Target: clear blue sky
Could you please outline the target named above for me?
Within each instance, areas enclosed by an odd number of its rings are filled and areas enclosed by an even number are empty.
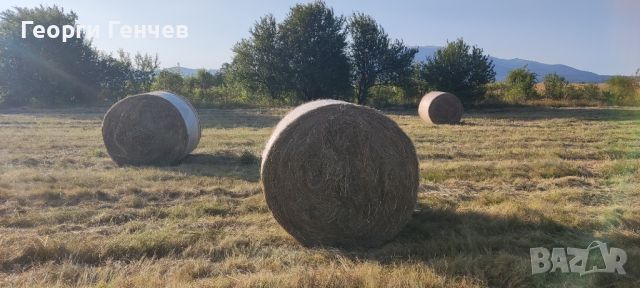
[[[392,37],[402,39],[407,45],[442,45],[459,37],[484,49],[490,55],[503,58],[521,58],[552,64],[564,64],[602,74],[633,74],[640,65],[640,1],[632,0],[562,0],[512,1],[506,0],[484,1],[465,0],[445,1],[391,1],[327,0],[327,4],[340,14],[349,15],[355,11],[363,12],[374,16]],[[3,0],[0,8],[4,10],[14,6],[28,7],[55,4],[77,12],[80,24],[96,24],[101,26],[103,37],[94,40],[94,44],[101,50],[114,51],[120,48],[133,52],[158,53],[163,67],[175,66],[179,62],[183,67],[202,68],[218,68],[222,63],[230,61],[232,56],[231,47],[239,40],[248,36],[248,30],[259,17],[272,12],[279,21],[284,18],[293,4],[306,1],[289,1],[281,0],[263,1],[231,0],[209,1],[145,1],[123,0],[101,1],[62,0]],[[189,37],[185,39],[107,39],[106,32],[110,20],[116,20],[126,24],[183,24],[189,26]]]

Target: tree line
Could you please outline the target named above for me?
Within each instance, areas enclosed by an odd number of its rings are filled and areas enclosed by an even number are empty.
[[[22,39],[21,34],[21,21],[35,20],[36,24],[53,25],[75,25],[78,17],[74,12],[65,12],[63,8],[38,6],[34,8],[15,8],[0,12],[0,98],[3,104],[12,106],[39,105],[43,106],[77,104],[94,104],[100,102],[113,102],[125,95],[149,90],[159,65],[158,56],[136,54],[133,56],[121,50],[115,55],[106,54],[94,48],[83,33],[78,38],[72,37],[63,42],[58,39],[29,37]]]
[[[4,105],[20,106],[29,105],[82,105],[109,104],[126,96],[155,89],[167,90],[182,94],[191,99],[195,104],[210,105],[229,103],[261,105],[295,104],[321,98],[340,99],[370,105],[415,104],[421,95],[430,90],[450,91],[459,96],[466,106],[491,101],[507,103],[520,103],[537,99],[550,99],[561,100],[581,98],[614,104],[638,105],[638,78],[620,76],[612,77],[606,90],[594,85],[574,86],[560,76],[553,74],[544,76],[544,90],[536,89],[536,76],[525,67],[512,71],[504,82],[496,83],[493,63],[480,47],[468,45],[462,38],[451,42],[430,57],[415,60],[416,49],[405,45],[401,40],[391,38],[374,18],[358,12],[348,16],[338,15],[322,1],[292,6],[286,18],[279,22],[271,14],[261,18],[250,28],[250,36],[234,45],[232,61],[223,65],[216,74],[201,69],[194,76],[186,77],[170,70],[159,70],[158,56],[137,53],[133,55],[121,50],[113,55],[98,51],[83,34],[63,42],[58,39],[28,37],[21,39],[21,22],[26,19],[42,25],[76,25],[77,15],[58,7],[13,8],[0,13],[0,102]]]
[[[544,75],[541,82],[537,82],[538,75],[525,66],[509,72],[504,82],[486,84],[487,92],[484,98],[486,102],[497,101],[502,103],[511,104],[546,103],[568,105],[607,105],[640,106],[640,68],[634,76],[611,76],[606,82],[601,85],[590,83],[569,83],[566,78],[555,73]]]
[[[348,17],[337,15],[323,1],[294,5],[286,17],[280,23],[270,14],[259,19],[250,30],[250,37],[239,42],[233,47],[234,57],[231,63],[225,64],[220,72],[221,86],[203,95],[222,98],[233,93],[232,98],[246,99],[250,98],[283,103],[294,103],[323,98],[340,99],[365,104],[372,104],[370,97],[395,99],[386,103],[411,102],[429,90],[437,89],[454,92],[466,103],[472,103],[485,93],[484,86],[496,79],[491,60],[477,46],[470,46],[461,39],[452,42],[424,62],[414,62],[417,49],[408,47],[400,40],[391,38],[372,16],[361,13],[355,13]],[[170,87],[179,81],[179,75],[174,74],[164,80],[175,83],[161,83],[156,87]]]
[[[274,99],[294,99],[305,101],[323,98],[352,100],[366,105],[369,89],[376,85],[399,85],[409,77],[414,56],[418,50],[406,47],[400,40],[392,40],[371,16],[357,13],[348,18],[338,15],[322,1],[308,4],[299,4],[292,7],[290,13],[280,24],[271,14],[261,18],[250,31],[251,37],[236,44],[233,49],[235,55],[227,70],[235,80],[252,93],[263,93]],[[346,40],[351,35],[351,41]]]

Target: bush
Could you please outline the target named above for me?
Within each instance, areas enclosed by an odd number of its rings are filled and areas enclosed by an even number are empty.
[[[568,85],[568,81],[564,77],[559,75],[555,73],[545,75],[543,80],[544,86],[544,97],[551,99],[560,99],[571,98],[573,97],[568,97],[567,92],[571,93],[575,97],[576,91],[573,87]]]
[[[183,90],[183,77],[178,73],[172,72],[166,69],[159,72],[152,86],[154,90],[164,90],[169,91],[180,94]]]
[[[505,82],[506,88],[504,100],[509,103],[515,103],[524,100],[528,100],[538,98],[539,96],[535,89],[536,78],[536,74],[532,72],[525,66],[524,67],[512,70],[508,74]]]
[[[505,82],[493,83],[485,85],[486,93],[482,104],[519,104],[560,107],[571,106],[599,106],[608,102],[604,99],[609,95],[613,95],[612,93],[601,90],[597,84],[574,84],[568,83],[564,77],[556,74],[549,74],[545,76],[544,90],[541,91],[545,97],[542,99],[536,90],[535,79],[535,74],[523,67],[510,72]]]
[[[640,85],[637,80],[633,77],[623,76],[613,76],[607,81],[608,87],[608,93],[606,94],[608,102],[615,105],[640,105],[640,98],[638,90],[640,89]]]
[[[405,96],[405,91],[401,87],[390,85],[379,85],[371,88],[369,97],[368,102],[371,106],[377,107],[381,107],[406,104],[409,100]]]
[[[506,92],[508,87],[507,87],[506,83],[502,82],[493,82],[485,85],[485,91],[486,91],[484,96],[483,103],[489,103],[496,104],[493,102],[506,102],[505,99]]]
[[[598,102],[602,102],[604,101],[602,93],[600,89],[597,85],[593,84],[586,84],[582,86],[581,85],[579,95],[580,99],[598,101]]]

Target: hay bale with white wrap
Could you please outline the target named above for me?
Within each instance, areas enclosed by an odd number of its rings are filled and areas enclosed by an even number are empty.
[[[463,112],[463,106],[460,100],[454,95],[447,92],[433,91],[424,95],[420,102],[418,110],[419,115],[425,122],[433,124],[456,124],[460,122]]]
[[[419,172],[416,152],[412,142],[396,123],[378,111],[370,108],[336,100],[320,100],[301,105],[290,112],[278,123],[267,144],[262,156],[261,177],[267,203],[275,218],[285,230],[300,242],[308,246],[316,245],[350,247],[357,246],[369,247],[378,246],[395,237],[410,219],[416,204]]]
[[[197,113],[194,107],[184,98],[178,95],[162,91],[155,91],[147,93],[126,97],[112,106],[104,116],[102,128],[103,139],[108,153],[115,162],[120,165],[169,165],[177,163],[197,147],[200,138],[201,130]]]

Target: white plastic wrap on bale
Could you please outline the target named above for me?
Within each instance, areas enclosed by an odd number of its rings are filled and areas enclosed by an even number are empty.
[[[161,97],[172,103],[178,110],[182,116],[186,126],[189,137],[188,143],[185,156],[193,151],[197,146],[199,142],[201,135],[201,129],[198,118],[197,113],[194,107],[187,100],[180,96],[164,91],[154,91],[146,94],[156,95]]]

